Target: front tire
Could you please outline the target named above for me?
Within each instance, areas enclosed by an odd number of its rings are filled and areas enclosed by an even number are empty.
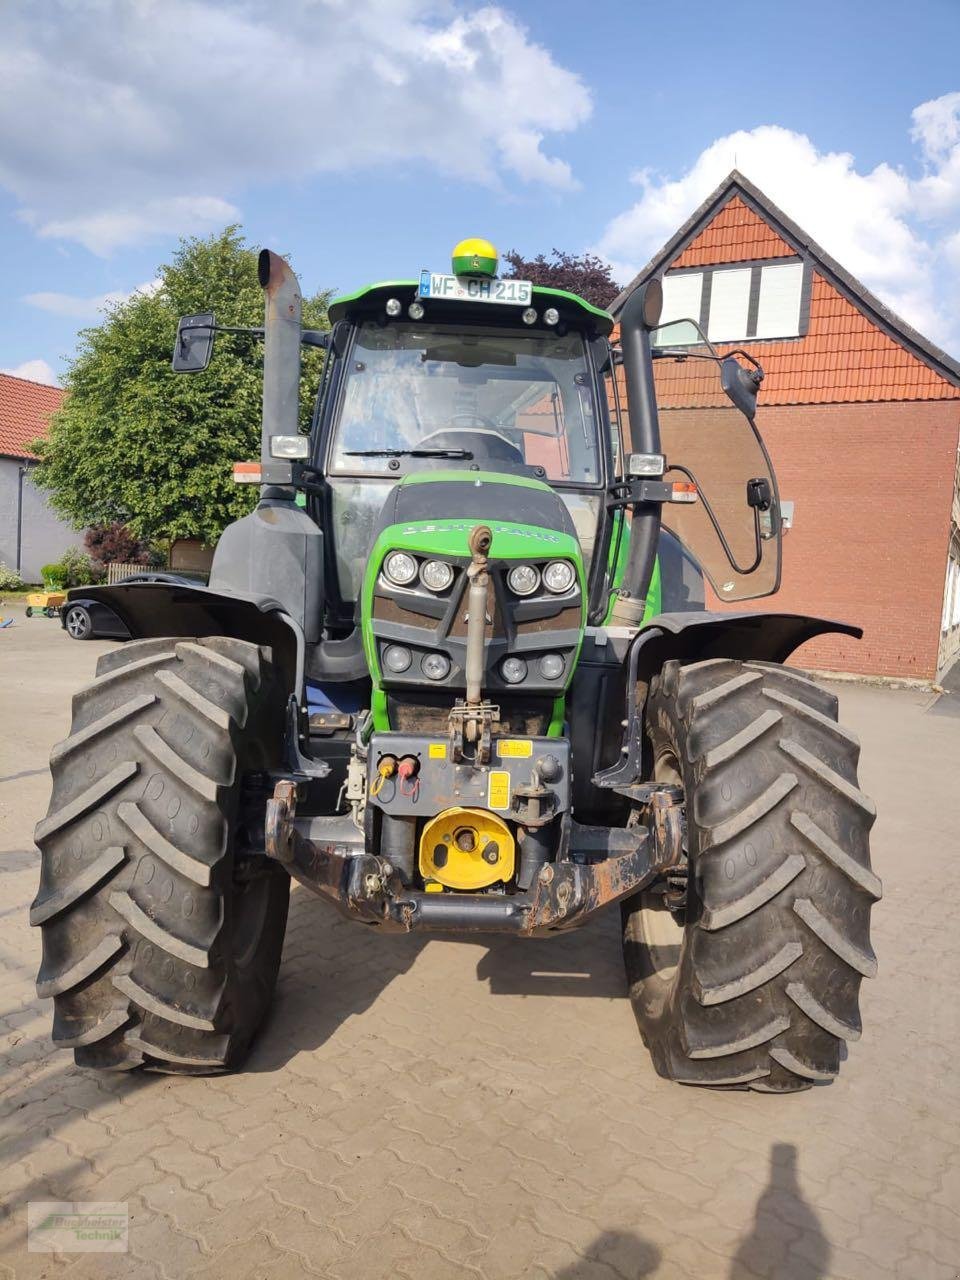
[[[65,628],[72,639],[79,640],[88,640],[93,638],[93,629],[92,620],[88,611],[80,605],[70,606],[64,620]]]
[[[670,661],[652,682],[645,719],[656,778],[684,785],[688,857],[686,895],[646,892],[624,905],[624,955],[633,1007],[659,1074],[685,1083],[791,1092],[835,1077],[847,1042],[859,1038],[861,1027],[858,999],[861,978],[875,975],[876,962],[869,940],[870,909],[881,896],[880,882],[870,869],[868,837],[876,809],[857,785],[858,741],[836,723],[837,698],[800,674],[775,664],[717,659],[684,666]]]
[[[134,642],[100,658],[95,681],[75,694],[71,734],[52,753],[53,790],[47,815],[35,830],[42,857],[40,889],[30,919],[43,930],[43,959],[37,982],[38,995],[54,999],[53,1041],[72,1049],[80,1066],[200,1073],[238,1066],[269,1006],[276,980],[286,921],[290,879],[278,866],[255,853],[256,831],[247,832],[240,806],[243,774],[272,764],[282,741],[284,701],[266,651],[244,641],[217,637],[196,641],[168,639]]]

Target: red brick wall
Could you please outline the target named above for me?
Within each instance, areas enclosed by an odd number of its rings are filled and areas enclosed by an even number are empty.
[[[781,497],[795,502],[795,524],[783,539],[783,571],[780,592],[765,600],[737,606],[708,599],[708,608],[756,608],[809,613],[862,625],[865,638],[821,637],[798,650],[793,663],[809,668],[926,679],[935,676],[960,420],[960,405],[956,401],[761,407],[757,420],[776,469]]]

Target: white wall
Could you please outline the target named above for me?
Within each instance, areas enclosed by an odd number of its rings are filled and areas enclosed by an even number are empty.
[[[21,575],[27,583],[37,583],[41,581],[40,569],[42,565],[55,561],[71,546],[82,546],[82,533],[67,523],[49,506],[44,491],[36,488],[27,474],[23,478],[21,528]],[[18,474],[21,460],[4,456],[0,458],[0,561],[13,570],[17,563]]]

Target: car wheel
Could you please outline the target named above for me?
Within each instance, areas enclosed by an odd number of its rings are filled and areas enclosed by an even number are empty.
[[[65,628],[70,636],[76,640],[87,640],[93,638],[93,626],[89,612],[83,607],[78,605],[70,608],[66,614],[65,623]]]

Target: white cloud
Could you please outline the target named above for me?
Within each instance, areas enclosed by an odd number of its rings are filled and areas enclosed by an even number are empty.
[[[36,308],[54,314],[78,320],[95,320],[106,310],[127,301],[136,294],[153,294],[163,285],[161,280],[155,279],[137,286],[131,291],[117,291],[86,297],[57,292],[36,292],[25,295],[23,301]]]
[[[2,372],[13,376],[53,386],[57,385],[57,379],[52,368],[45,360],[39,358],[26,361],[16,367],[3,369]]]
[[[955,303],[960,265],[960,240],[956,234],[960,216],[960,93],[952,93],[915,108],[912,136],[920,151],[921,176],[914,177],[883,162],[867,172],[858,169],[853,154],[820,151],[809,137],[772,124],[733,133],[711,143],[684,175],[674,178],[643,171],[634,176],[642,192],[638,201],[610,221],[599,240],[596,251],[613,263],[615,276],[625,282],[653,256],[732,169],[737,168],[840,263],[924,334],[955,349],[960,348],[960,326]]]
[[[424,163],[461,179],[497,183],[506,175],[563,190],[576,184],[570,167],[547,149],[546,138],[575,128],[591,114],[590,94],[578,76],[557,64],[508,12],[493,6],[454,9],[448,0],[247,0],[241,5],[211,0],[81,0],[7,0],[0,63],[0,182],[19,199],[21,216],[42,236],[76,240],[98,254],[160,234],[202,231],[238,216],[232,200],[248,186],[293,177],[372,166]]]

